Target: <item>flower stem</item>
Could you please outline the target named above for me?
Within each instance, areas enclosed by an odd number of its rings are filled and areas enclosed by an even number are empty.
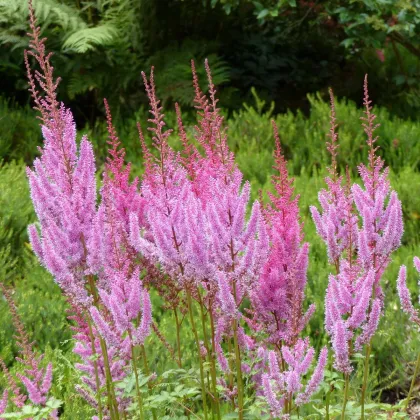
[[[201,388],[201,392],[203,403],[204,420],[208,419],[206,399],[206,394],[205,381],[204,372],[201,354],[201,350],[200,343],[195,323],[194,316],[192,309],[192,301],[190,291],[187,291],[187,301],[190,319],[191,325],[196,343],[199,361],[200,376]]]
[[[331,389],[326,393],[326,412],[325,419],[328,420],[330,419],[329,410],[330,401]]]
[[[365,403],[365,397],[366,393],[368,376],[369,370],[369,362],[371,350],[371,342],[369,342],[366,349],[366,353],[364,367],[364,372],[362,389],[361,394],[361,420],[365,419],[364,407]]]
[[[115,394],[114,386],[112,378],[108,356],[107,347],[104,339],[100,336],[100,341],[104,362],[105,372],[106,376],[107,388],[108,392],[111,397],[112,403],[110,409],[115,415],[110,417],[113,419],[119,420],[119,412],[118,405]]]
[[[98,366],[96,358],[93,361],[95,376],[95,381],[97,393],[99,419],[102,420],[103,416],[102,405],[100,388],[100,384]],[[92,353],[94,357],[96,356],[95,341],[95,339],[93,333],[92,327],[89,316],[86,317],[89,329],[89,333],[91,344]]]
[[[345,420],[345,415],[346,407],[348,399],[349,383],[349,373],[345,374],[345,382],[344,395],[342,407],[341,420]]]
[[[418,355],[414,373],[412,379],[410,389],[406,399],[405,408],[407,411],[411,397],[412,392],[414,388],[415,382],[419,372],[420,366],[420,352]]]
[[[177,342],[177,346],[178,364],[181,369],[182,367],[181,349],[180,332],[180,325],[177,308],[174,308],[173,310],[174,312],[176,324],[176,330]]]
[[[239,345],[238,340],[238,326],[237,321],[235,318],[233,322],[234,342],[235,351],[236,367],[237,377],[238,399],[238,404],[239,420],[243,420],[243,386],[241,366],[241,358]]]
[[[102,354],[104,362],[105,373],[106,379],[106,383],[108,398],[108,403],[111,416],[111,419],[119,420],[119,413],[118,404],[115,395],[114,385],[112,379],[108,356],[107,347],[105,341],[102,337],[99,337]],[[90,291],[93,297],[95,306],[99,308],[99,300],[93,276],[89,274],[88,278],[88,282],[90,289]],[[89,326],[91,326],[89,317],[87,317]]]
[[[204,311],[204,306],[203,301],[201,297],[200,291],[198,288],[198,293],[200,308],[201,317],[203,333],[204,337],[204,342],[207,352],[208,360],[210,367],[211,380],[213,397],[214,399],[212,404],[216,412],[216,415],[219,420],[221,418],[220,414],[219,399],[217,393],[217,386],[216,369],[213,350],[210,350],[209,342],[208,337],[206,326],[206,315]],[[211,312],[211,307],[208,311]]]
[[[141,347],[141,353],[143,360],[145,374],[148,376],[150,375],[150,372],[147,360],[146,350],[145,349],[144,344],[142,344]],[[156,409],[154,408],[152,408],[152,414],[153,420],[157,420]],[[150,382],[148,383],[149,395],[150,395],[151,386]]]
[[[135,376],[136,388],[137,395],[138,399],[140,414],[140,420],[144,420],[143,405],[142,398],[139,383],[137,367],[136,358],[133,344],[131,344],[131,346],[132,364]],[[132,340],[131,333],[129,333],[130,339],[132,343]]]

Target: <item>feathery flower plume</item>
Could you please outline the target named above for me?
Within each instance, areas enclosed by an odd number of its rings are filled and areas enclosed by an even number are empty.
[[[283,346],[280,354],[270,350],[268,357],[269,361],[269,368],[268,373],[263,374],[262,381],[263,394],[270,408],[271,414],[275,417],[281,417],[288,416],[293,402],[298,406],[302,405],[308,402],[313,394],[318,390],[320,384],[323,380],[328,351],[325,347],[321,350],[318,361],[312,374],[303,391],[302,379],[308,371],[312,363],[315,353],[308,340],[298,339],[293,348],[287,346]],[[280,372],[279,364],[280,359],[284,367]]]
[[[60,79],[54,79],[53,68],[50,62],[51,54],[45,54],[45,38],[41,38],[41,29],[37,25],[32,5],[30,3],[30,51],[24,53],[30,89],[36,109],[40,114],[44,143],[41,149],[41,157],[34,160],[34,169],[27,169],[32,199],[39,222],[40,233],[35,225],[29,226],[29,235],[34,250],[40,261],[54,277],[66,294],[71,295],[82,304],[89,304],[89,298],[84,288],[83,274],[86,268],[86,245],[91,233],[91,225],[95,212],[96,193],[95,166],[92,146],[85,136],[82,140],[78,151],[76,143],[76,129],[71,111],[58,103],[56,90]],[[29,56],[33,56],[41,69],[32,72],[29,62]]]
[[[3,393],[2,397],[0,400],[0,414],[6,413],[5,412],[7,407],[8,401],[8,392],[6,388]]]
[[[19,356],[15,359],[24,366],[24,374],[16,374],[24,386],[31,402],[35,405],[45,406],[52,383],[52,365],[50,362],[45,369],[41,367],[43,356],[37,356],[33,350],[33,345],[18,314],[17,308],[12,298],[11,292],[0,282],[0,288],[5,298],[9,308],[14,326],[17,333],[15,337],[16,343],[19,349]],[[25,399],[21,394],[14,380],[7,369],[2,359],[0,365],[5,372],[7,377],[9,377],[9,384],[14,395],[12,400],[17,407],[22,407]],[[51,414],[52,418],[58,418],[55,409]],[[7,392],[3,397],[6,402],[4,408],[7,406]]]
[[[397,283],[397,288],[400,301],[402,309],[409,317],[410,321],[417,325],[417,327],[420,327],[420,315],[419,310],[415,309],[412,303],[411,298],[410,292],[407,286],[406,279],[407,275],[407,271],[406,266],[402,265],[400,269],[398,278]],[[420,355],[419,353],[417,360],[416,366],[413,375],[410,388],[406,400],[406,409],[410,402],[411,396],[415,386],[416,380],[417,379],[420,367]],[[420,276],[420,260],[418,257],[414,257],[414,264],[415,268]],[[419,283],[420,286],[420,280]]]
[[[407,279],[407,268],[403,265],[400,269],[398,278],[397,283],[397,288],[402,310],[407,314],[412,322],[416,324],[420,327],[420,317],[419,310],[415,309],[412,303],[411,295],[406,283]],[[418,257],[414,257],[414,266],[420,276],[420,260]]]
[[[280,348],[283,342],[292,346],[296,341],[298,336],[306,325],[315,308],[312,304],[305,314],[303,309],[304,291],[306,286],[309,245],[303,242],[303,234],[299,214],[298,200],[300,196],[294,196],[293,180],[288,176],[287,163],[282,152],[277,125],[272,121],[275,140],[275,148],[274,155],[275,163],[274,168],[277,174],[272,176],[272,182],[275,193],[269,193],[270,202],[264,209],[264,217],[268,224],[268,231],[271,244],[269,254],[262,269],[257,288],[252,294],[253,310],[253,322],[259,325],[267,335],[269,342]]]
[[[364,89],[365,114],[362,125],[367,136],[369,166],[361,164],[358,168],[362,181],[362,187],[357,184],[350,185],[350,177],[348,169],[345,184],[337,171],[337,154],[338,142],[334,101],[331,91],[331,126],[327,148],[332,157],[332,164],[329,170],[331,177],[325,178],[329,190],[322,190],[319,195],[322,214],[314,207],[310,208],[319,235],[326,243],[330,262],[336,267],[336,275],[330,275],[325,301],[325,323],[327,331],[330,335],[335,355],[335,368],[347,374],[352,370],[350,361],[352,349],[360,350],[363,345],[369,343],[377,328],[383,305],[383,294],[380,284],[380,279],[390,261],[391,253],[399,247],[403,230],[401,204],[395,191],[391,190],[388,178],[388,168],[384,168],[384,161],[376,154],[378,147],[375,145],[378,137],[373,134],[378,125],[374,123],[376,117],[372,112],[371,102],[368,95],[367,78],[365,78]]]
[[[118,149],[119,143],[107,108],[111,147],[110,157],[107,161],[102,204],[97,212],[96,203],[95,162],[91,143],[84,136],[78,149],[76,142],[76,129],[71,111],[58,103],[56,90],[59,80],[55,80],[49,54],[45,53],[45,39],[40,38],[40,29],[37,25],[33,9],[30,3],[31,49],[25,56],[30,89],[35,105],[40,114],[44,143],[40,150],[41,156],[34,161],[34,169],[27,169],[32,199],[39,222],[28,229],[33,248],[40,261],[54,277],[73,307],[76,315],[72,318],[79,324],[76,328],[85,333],[76,333],[76,346],[74,350],[82,359],[79,369],[89,374],[85,379],[96,395],[96,403],[101,410],[101,363],[104,364],[108,397],[114,380],[122,379],[126,362],[119,353],[120,344],[108,349],[100,341],[99,328],[92,327],[92,303],[97,311],[102,310],[97,293],[94,276],[98,275],[100,286],[107,287],[106,281],[112,274],[121,256],[110,243],[110,236],[100,234],[111,233],[113,241],[130,252],[128,245],[128,215],[125,211],[140,213],[142,204],[135,194],[136,183],[130,185],[128,181],[129,169],[123,166],[124,151]],[[29,62],[29,55],[35,58],[41,70],[32,72]],[[28,380],[24,379],[26,385],[31,388],[30,397],[39,400],[39,396]],[[85,359],[99,356],[98,360],[89,361]],[[116,223],[107,230],[110,220]],[[105,258],[101,252],[109,252]],[[124,267],[130,266],[125,262]],[[120,403],[115,400],[114,405]]]

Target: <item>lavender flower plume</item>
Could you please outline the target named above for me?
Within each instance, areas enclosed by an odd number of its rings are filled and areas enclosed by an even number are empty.
[[[290,402],[294,401],[297,406],[307,403],[318,388],[323,379],[325,366],[327,361],[327,350],[325,347],[321,350],[318,361],[311,377],[308,381],[304,390],[300,392],[303,386],[302,381],[304,377],[309,369],[314,357],[315,351],[309,344],[308,339],[298,339],[296,343],[293,347],[283,346],[280,354],[274,351],[270,351],[268,355],[268,371],[262,375],[262,382],[263,394],[270,408],[272,415],[277,417],[282,415],[283,408],[286,400]],[[284,367],[282,372],[279,367],[280,361]]]
[[[364,93],[365,114],[362,125],[367,136],[368,154],[368,165],[361,164],[358,168],[363,185],[355,184],[351,185],[349,169],[344,183],[337,171],[337,157],[338,139],[333,96],[331,92],[331,127],[329,136],[332,142],[326,144],[332,158],[332,164],[329,170],[331,176],[325,179],[329,190],[322,190],[319,195],[322,213],[312,206],[311,210],[318,234],[326,243],[330,263],[335,265],[336,275],[330,275],[325,302],[325,321],[326,329],[330,336],[335,355],[334,367],[347,374],[351,371],[351,349],[360,350],[363,345],[369,343],[377,328],[383,307],[383,294],[380,284],[381,278],[390,261],[391,254],[400,246],[403,228],[401,204],[395,191],[391,190],[388,174],[388,168],[384,168],[384,163],[377,153],[377,138],[373,134],[378,125],[374,123],[376,117],[372,112],[371,102],[368,95],[367,80],[365,78]]]
[[[30,44],[31,50],[25,53],[25,59],[30,89],[35,104],[35,108],[40,114],[44,141],[41,150],[41,156],[34,161],[34,168],[27,171],[32,199],[39,223],[40,232],[33,226],[29,227],[29,236],[34,250],[40,261],[55,278],[66,294],[70,295],[81,302],[88,303],[89,299],[84,288],[83,274],[86,268],[86,243],[89,239],[92,220],[96,210],[96,196],[95,165],[92,145],[84,136],[78,149],[76,143],[76,129],[71,111],[58,103],[56,91],[59,81],[54,79],[53,68],[50,62],[50,55],[45,54],[45,39],[40,38],[40,29],[37,25],[32,7],[30,7],[31,40]],[[33,55],[42,71],[33,73],[29,64],[28,55]]]
[[[16,360],[23,368],[23,372],[16,375],[20,380],[24,386],[31,401],[34,405],[45,406],[52,383],[52,363],[48,364],[46,368],[41,367],[43,356],[37,356],[33,349],[33,343],[31,342],[19,315],[17,308],[12,298],[11,291],[0,282],[0,289],[3,293],[9,308],[17,335],[15,336],[17,345],[19,350],[19,355]],[[0,365],[5,372],[9,380],[9,385],[15,397],[12,400],[17,407],[21,408],[25,400],[21,394],[13,378],[12,378],[3,361],[0,358]],[[51,414],[55,419],[55,413]],[[6,396],[6,405],[7,403],[7,393]]]
[[[407,314],[412,322],[416,324],[420,327],[420,319],[419,310],[415,309],[412,303],[411,298],[410,292],[407,286],[407,268],[403,265],[400,269],[398,278],[397,283],[397,289],[401,305],[402,310]],[[420,260],[417,256],[414,259],[414,265],[418,273],[420,274]]]
[[[304,393],[299,394],[296,399],[296,403],[298,406],[303,404],[309,402],[310,398],[317,390],[322,381],[324,376],[324,372],[327,361],[328,351],[325,346],[321,351],[319,357],[318,362],[311,378],[306,386]]]
[[[8,391],[6,388],[3,392],[2,398],[0,400],[0,414],[6,413],[5,412],[7,407],[8,401]]]

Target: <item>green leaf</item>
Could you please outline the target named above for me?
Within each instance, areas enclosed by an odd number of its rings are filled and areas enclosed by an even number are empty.
[[[260,11],[257,16],[257,19],[261,20],[265,18],[269,13],[269,10],[268,9],[264,9]]]
[[[65,41],[63,45],[63,50],[72,50],[78,53],[82,53],[82,54],[101,46],[109,46],[115,41],[118,36],[118,31],[116,27],[110,23],[106,23],[95,27],[85,28],[77,31],[71,34]]]

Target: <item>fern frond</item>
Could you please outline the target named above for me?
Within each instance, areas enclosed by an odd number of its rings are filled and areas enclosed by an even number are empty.
[[[85,74],[82,76],[75,74],[73,74],[66,86],[68,94],[70,99],[74,99],[78,95],[85,93],[94,89],[98,87],[98,82],[100,82],[97,76],[93,75]]]
[[[96,49],[99,46],[111,45],[118,37],[118,31],[115,26],[109,23],[104,24],[96,27],[86,28],[82,29],[71,34],[65,41],[63,45],[63,50],[72,50],[78,53],[85,53],[88,51]]]

